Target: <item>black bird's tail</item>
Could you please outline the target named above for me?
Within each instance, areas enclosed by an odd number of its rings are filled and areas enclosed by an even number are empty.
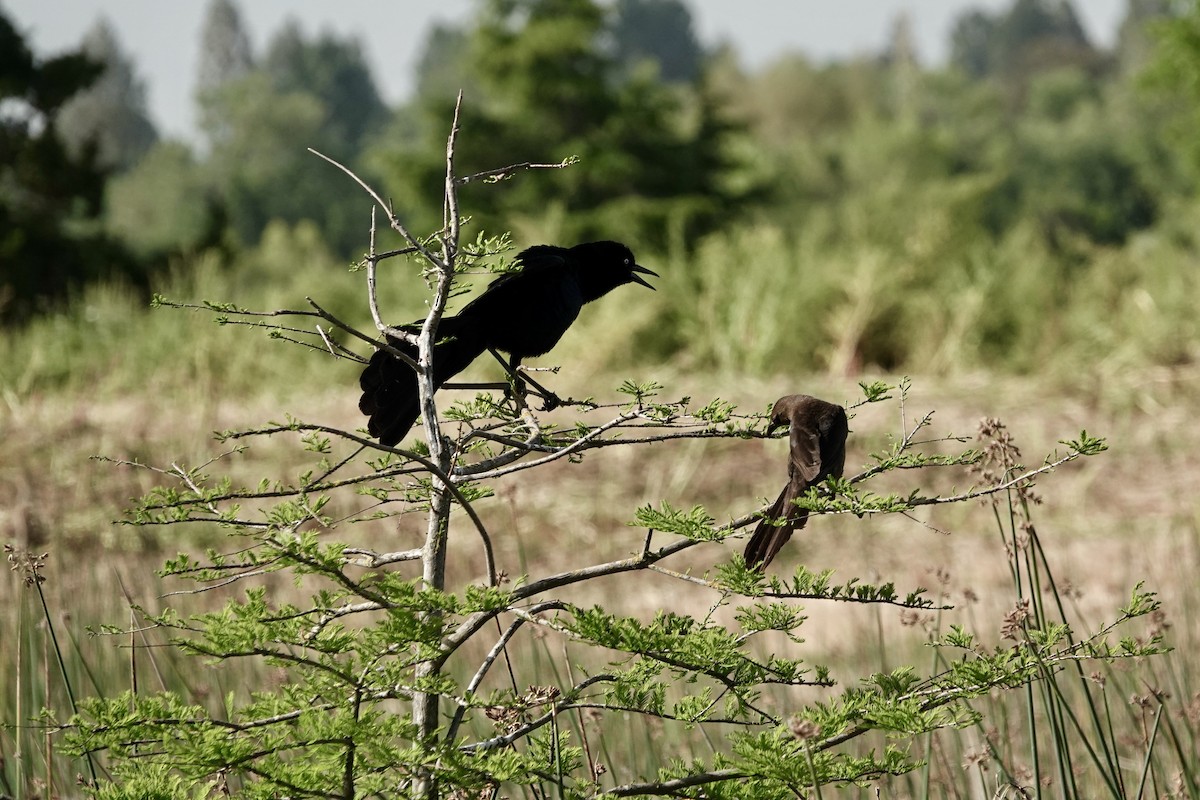
[[[744,556],[747,566],[753,569],[764,570],[790,538],[795,530],[802,529],[807,523],[808,511],[797,507],[792,503],[795,499],[792,484],[788,483],[783,489],[772,507],[759,523],[746,546]],[[786,517],[786,521],[782,525],[776,524]]]
[[[381,349],[375,352],[360,377],[360,386],[363,392],[359,402],[359,410],[369,417],[368,431],[384,445],[393,446],[400,442],[409,431],[420,413],[419,393],[415,373],[409,366],[385,350]],[[444,318],[439,328],[439,336],[446,336],[435,345],[433,354],[435,387],[438,387],[463,370],[485,349],[483,344],[467,330],[459,330],[452,317]],[[416,346],[389,337],[389,344],[416,360],[418,354]]]

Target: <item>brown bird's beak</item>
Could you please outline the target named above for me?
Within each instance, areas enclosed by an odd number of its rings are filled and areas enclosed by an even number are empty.
[[[631,273],[630,277],[632,281],[655,291],[655,287],[639,276],[638,273],[652,275],[650,276],[659,277],[657,273],[647,268],[635,264],[630,267]]]

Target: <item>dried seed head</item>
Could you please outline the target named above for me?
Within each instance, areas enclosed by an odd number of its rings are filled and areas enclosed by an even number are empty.
[[[962,767],[965,771],[976,767],[982,771],[988,771],[989,765],[988,750],[981,746],[966,752],[963,758]]]
[[[1150,694],[1142,695],[1134,694],[1130,696],[1129,704],[1138,706],[1144,710],[1150,710],[1152,697]]]
[[[1018,640],[1018,634],[1024,629],[1024,622],[1030,617],[1030,601],[1027,597],[1017,600],[1013,608],[1004,615],[1001,628],[1001,636],[1006,639]]]
[[[23,581],[26,586],[39,586],[44,583],[46,579],[43,572],[49,553],[35,554],[31,552],[18,549],[10,544],[5,544],[2,549],[8,554],[7,559],[10,565],[10,569],[15,572],[23,573]]]
[[[798,716],[792,716],[788,721],[789,730],[796,739],[802,741],[807,741],[815,738],[820,735],[821,731],[820,726],[810,720],[803,720]]]

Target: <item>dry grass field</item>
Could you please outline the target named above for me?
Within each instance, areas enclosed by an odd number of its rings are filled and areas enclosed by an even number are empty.
[[[1200,504],[1196,492],[1199,431],[1187,422],[1200,410],[1200,371],[1155,370],[1067,383],[1032,378],[973,375],[915,379],[904,413],[908,427],[924,412],[935,411],[929,436],[973,435],[982,416],[1004,421],[1030,467],[1082,429],[1107,438],[1111,449],[1041,479],[1034,518],[1050,567],[1082,621],[1110,618],[1141,580],[1165,601],[1167,640],[1178,649],[1145,675],[1143,689],[1169,692],[1171,712],[1184,720],[1200,701],[1200,584]],[[128,623],[128,598],[152,611],[170,603],[188,612],[213,607],[225,595],[164,596],[186,586],[158,579],[152,572],[175,551],[228,546],[221,533],[179,526],[153,530],[112,524],[130,500],[154,484],[149,473],[88,459],[95,454],[166,465],[202,462],[224,448],[209,437],[212,430],[251,426],[288,414],[349,429],[359,424],[352,382],[317,393],[224,400],[208,395],[9,396],[0,410],[0,531],[16,548],[49,553],[44,592],[80,693],[111,692],[130,686],[129,651],[122,638],[88,636],[88,626]],[[786,654],[829,665],[843,685],[876,670],[928,663],[927,632],[961,623],[994,645],[1013,596],[1008,563],[990,506],[976,502],[913,516],[815,518],[772,568],[786,574],[797,564],[836,570],[835,580],[893,581],[901,592],[926,586],[956,608],[916,619],[889,607],[820,603],[809,605],[802,653],[791,643]],[[777,491],[783,479],[783,441],[684,441],[593,452],[583,460],[504,478],[478,507],[494,537],[498,566],[510,576],[547,573],[628,555],[640,549],[645,531],[626,525],[638,506],[663,500],[679,508],[701,504],[719,521],[745,514]],[[6,720],[29,717],[44,702],[64,708],[36,598],[14,571],[0,586],[4,646],[0,655],[0,706]],[[645,618],[661,609],[694,612],[713,603],[713,592],[665,575],[641,572],[584,584],[565,598]],[[663,367],[664,399],[686,394],[701,400],[718,394],[746,411],[763,409],[780,394],[803,391],[841,402],[857,400],[856,381],[820,377],[791,381],[677,374]],[[216,670],[161,649],[139,650],[138,680],[151,689],[185,687],[200,701],[269,677],[227,665]],[[857,472],[901,430],[900,409],[891,401],[860,408],[852,420],[846,471]],[[286,476],[299,448],[277,436],[226,463],[237,480]],[[947,797],[979,793],[974,777],[960,767],[982,735],[970,730],[934,754]],[[871,490],[949,494],[968,488],[973,480],[963,469],[895,473]],[[354,534],[384,550],[417,546],[424,521],[415,516],[355,526]],[[451,583],[477,581],[485,572],[478,542],[467,525],[452,531]],[[584,657],[532,641],[520,680],[531,684]],[[695,547],[668,567],[699,575],[728,559],[741,540]],[[44,771],[40,740],[25,729],[24,770]],[[11,781],[17,745],[12,727],[0,737]],[[802,697],[774,696],[767,701],[782,708],[821,697],[812,692]],[[566,394],[586,393],[566,373],[556,379]],[[699,745],[685,734],[667,746],[679,752]],[[285,596],[296,589],[277,575],[268,584]],[[895,796],[922,794],[909,784]]]

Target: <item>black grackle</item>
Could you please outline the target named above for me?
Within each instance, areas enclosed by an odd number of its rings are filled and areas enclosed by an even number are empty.
[[[568,248],[540,244],[522,251],[516,258],[522,269],[499,277],[454,316],[446,316],[440,321],[433,353],[434,386],[441,386],[488,349],[509,354],[508,369],[516,380],[516,368],[524,358],[542,355],[551,350],[577,317],[584,304],[600,298],[619,285],[634,282],[653,289],[639,274],[658,274],[637,264],[629,248],[618,242],[604,241],[581,244]],[[419,414],[419,395],[414,370],[382,348],[374,353],[360,377],[360,410],[369,417],[368,431],[385,445],[395,445],[407,434]],[[417,347],[391,338],[389,344],[416,360]],[[404,327],[405,331],[419,332],[421,321]]]

